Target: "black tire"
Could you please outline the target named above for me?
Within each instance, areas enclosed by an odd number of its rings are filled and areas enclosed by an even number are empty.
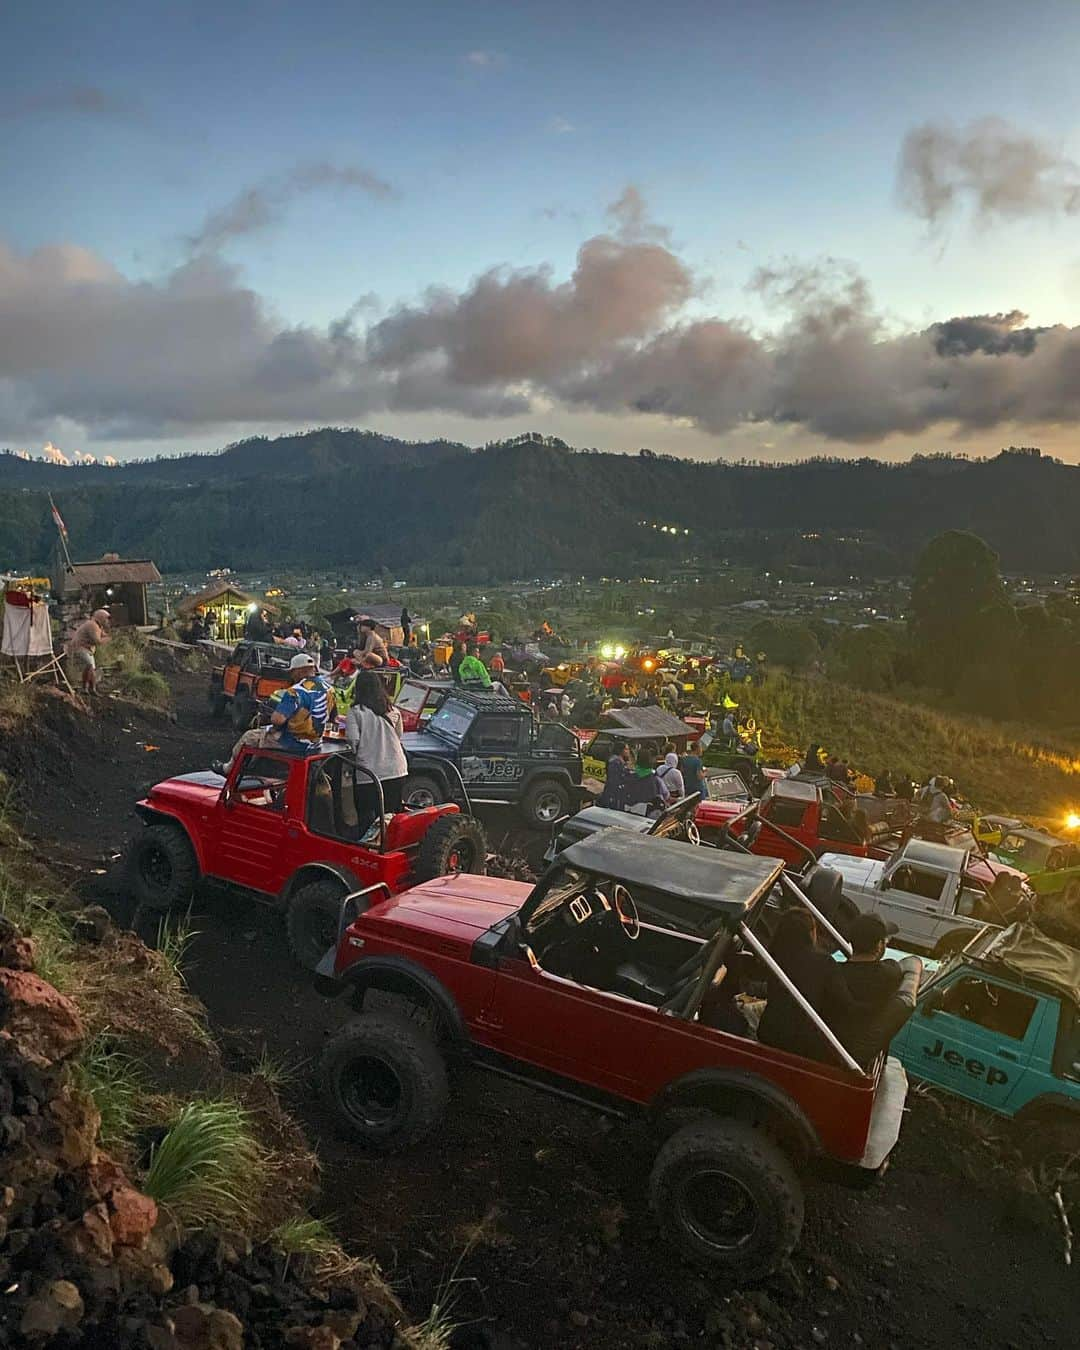
[[[228,701],[220,685],[212,684],[208,691],[208,704],[210,715],[214,720],[220,720],[225,714],[228,705]]]
[[[445,803],[448,798],[443,786],[436,777],[424,774],[409,774],[403,786],[402,797],[402,804],[415,810]]]
[[[555,779],[545,778],[532,784],[522,797],[520,809],[527,823],[534,828],[547,829],[557,820],[569,813],[570,803],[569,793],[565,785]]]
[[[255,710],[255,702],[245,693],[238,692],[233,698],[230,708],[230,714],[233,727],[238,735],[251,728]]]
[[[296,888],[289,898],[286,911],[286,930],[289,949],[293,957],[302,968],[313,971],[327,951],[336,944],[338,924],[342,900],[346,892],[340,882],[328,879],[309,882]]]
[[[435,822],[421,841],[414,864],[414,875],[417,881],[427,881],[439,876],[462,872],[483,875],[486,871],[487,840],[483,828],[474,817],[458,814],[442,816]]]
[[[1033,1123],[1023,1146],[1025,1155],[1037,1175],[1051,1191],[1064,1182],[1080,1190],[1080,1115],[1051,1118]]]
[[[658,1153],[649,1184],[650,1203],[665,1237],[687,1258],[740,1281],[757,1280],[767,1276],[796,1246],[803,1223],[803,1191],[789,1158],[771,1138],[746,1123],[714,1119],[689,1123],[668,1139]]]
[[[352,1021],[327,1043],[320,1064],[321,1088],[342,1126],[367,1147],[380,1152],[398,1152],[432,1134],[442,1119],[449,1095],[445,1061],[434,1041],[413,1021],[397,1014],[382,1012],[361,1015]]]
[[[139,906],[156,911],[165,911],[190,901],[199,876],[199,869],[191,843],[181,826],[160,822],[146,827],[134,841],[128,860],[128,877],[130,888]]]

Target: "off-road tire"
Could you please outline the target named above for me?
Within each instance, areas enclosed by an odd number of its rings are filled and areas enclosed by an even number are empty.
[[[255,702],[245,693],[237,693],[232,699],[229,711],[233,727],[238,735],[250,729],[255,710]]]
[[[161,822],[148,825],[135,839],[128,858],[128,883],[137,905],[148,910],[163,912],[189,901],[200,874],[193,848],[183,829],[175,824]]]
[[[208,693],[208,705],[210,716],[217,721],[223,718],[228,707],[228,700],[220,686],[215,684],[210,686]]]
[[[524,794],[521,800],[520,810],[528,825],[536,829],[549,829],[556,820],[569,813],[570,805],[570,796],[564,784],[555,779],[545,778],[533,783]]]
[[[1080,1183],[1080,1115],[1073,1117],[1052,1117],[1042,1121],[1033,1121],[1023,1147],[1025,1155],[1036,1175],[1044,1174],[1044,1179],[1051,1185],[1055,1185],[1055,1178],[1048,1174],[1068,1160],[1069,1175]]]
[[[433,1039],[408,1018],[388,1012],[363,1014],[350,1022],[325,1046],[320,1065],[321,1090],[341,1125],[355,1138],[372,1150],[387,1153],[403,1150],[431,1134],[441,1122],[449,1095],[445,1061]]]
[[[432,805],[444,804],[448,799],[444,788],[435,777],[425,774],[409,774],[403,787],[402,796],[403,804],[420,810]],[[424,800],[417,804],[412,800],[415,793],[423,794]]]
[[[335,945],[342,900],[346,892],[340,882],[328,879],[309,882],[296,888],[287,902],[285,922],[289,950],[295,961],[304,969],[313,971],[327,951]]]
[[[788,1156],[769,1136],[745,1123],[715,1119],[687,1124],[668,1139],[657,1155],[649,1183],[649,1201],[665,1237],[688,1259],[739,1281],[758,1280],[768,1275],[795,1247],[803,1225],[803,1190]],[[708,1228],[706,1200],[709,1182],[722,1177],[739,1196],[749,1231],[739,1236]]]
[[[483,875],[486,871],[487,840],[483,828],[474,817],[457,814],[442,816],[433,824],[421,841],[415,860],[414,875],[417,881],[427,881],[439,876],[462,872]]]

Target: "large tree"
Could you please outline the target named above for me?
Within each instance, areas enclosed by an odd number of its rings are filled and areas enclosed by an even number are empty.
[[[1000,576],[998,555],[977,535],[951,529],[929,541],[918,560],[912,589],[908,620],[912,645],[924,680],[948,692],[956,691],[969,667],[986,664],[1012,668],[1017,621]]]

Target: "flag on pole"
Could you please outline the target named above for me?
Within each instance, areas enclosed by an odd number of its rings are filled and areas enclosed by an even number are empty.
[[[52,517],[61,538],[66,541],[68,537],[68,533],[67,528],[50,494],[49,498],[51,509]]]

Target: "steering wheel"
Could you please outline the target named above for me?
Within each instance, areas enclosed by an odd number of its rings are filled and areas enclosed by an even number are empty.
[[[701,835],[695,821],[692,819],[686,822],[685,831],[687,842],[693,845],[700,845],[701,841]]]
[[[618,882],[613,889],[611,900],[616,913],[624,928],[627,939],[633,941],[640,937],[641,927],[639,912],[633,897],[627,888]]]

